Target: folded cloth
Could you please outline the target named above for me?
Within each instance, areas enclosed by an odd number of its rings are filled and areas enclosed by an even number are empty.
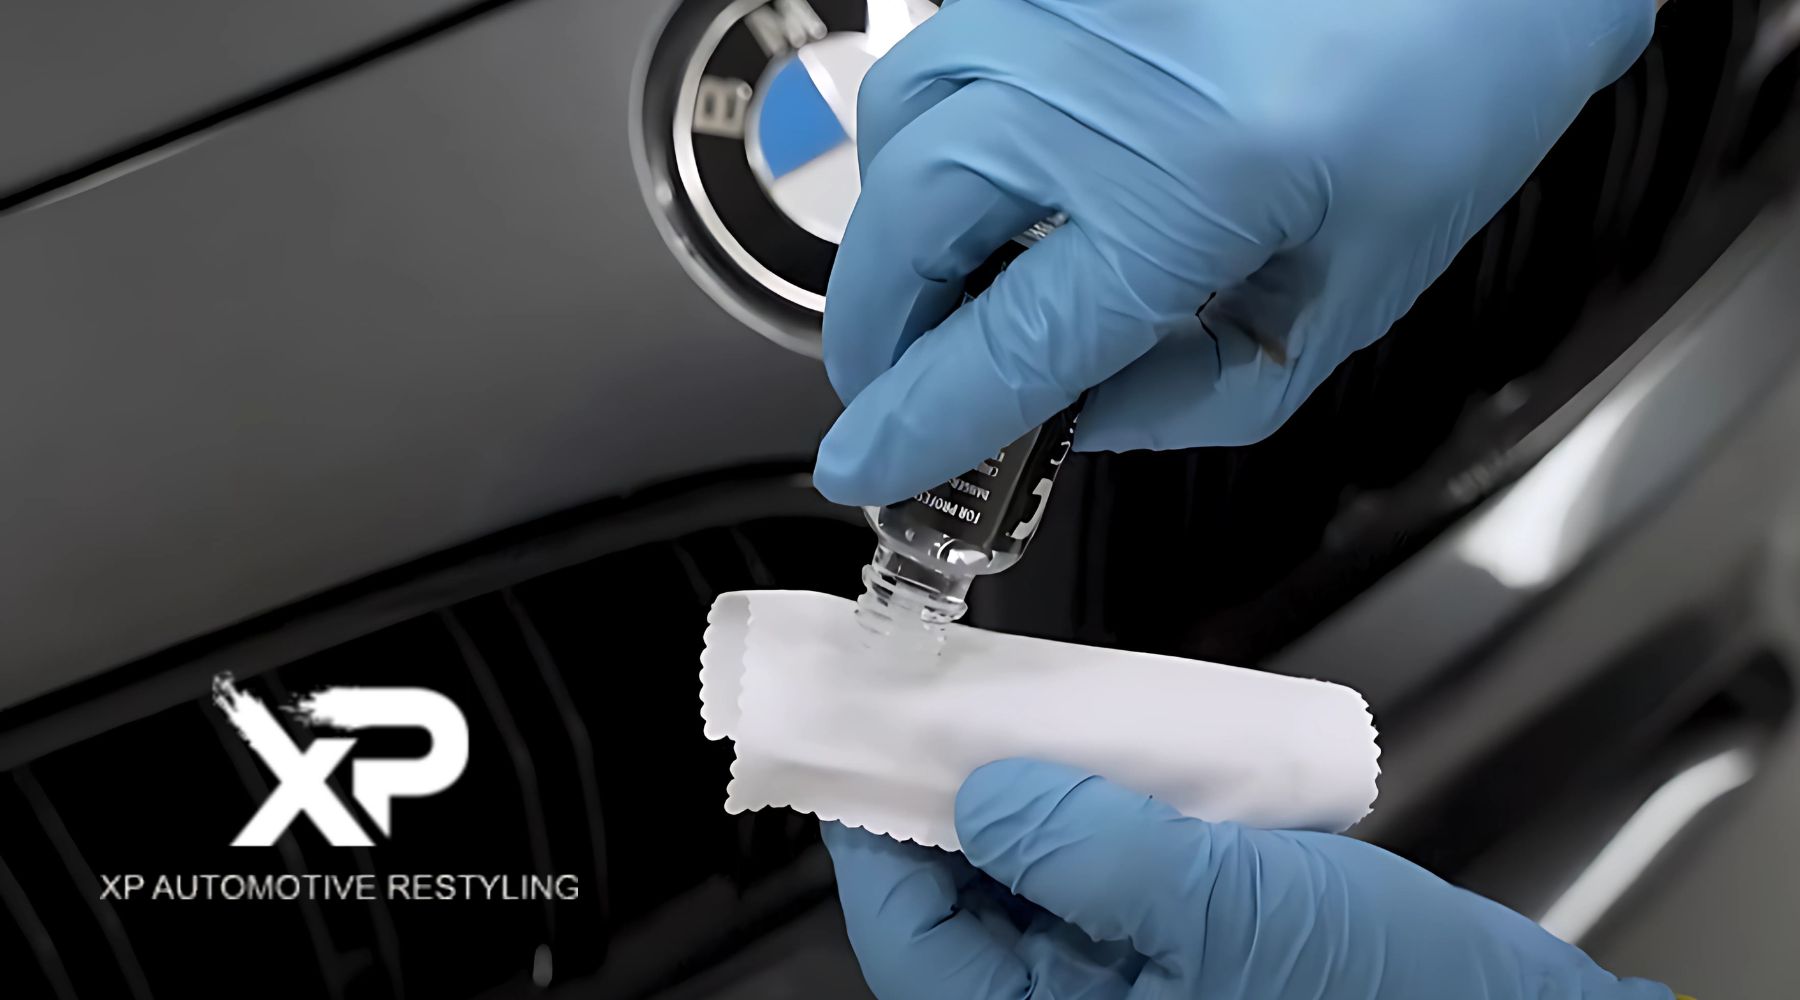
[[[1378,753],[1371,716],[1358,692],[1338,685],[1173,657],[1075,645],[950,625],[939,655],[909,653],[867,633],[855,620],[853,601],[807,591],[723,593],[712,605],[702,658],[702,716],[709,739],[733,739],[736,753],[724,808],[732,813],[778,805],[924,845],[959,850],[953,818],[955,792],[971,770],[995,759],[1024,756],[1075,766],[1161,799],[1188,816],[1264,827],[1340,831],[1366,815],[1375,797]]]

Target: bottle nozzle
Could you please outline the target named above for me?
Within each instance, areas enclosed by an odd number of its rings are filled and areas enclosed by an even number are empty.
[[[864,509],[879,540],[873,559],[863,571],[864,592],[857,602],[856,617],[869,634],[917,651],[941,649],[947,625],[963,617],[966,596],[975,577],[1002,571],[1017,561],[1039,524],[1056,474],[1072,444],[1079,400],[966,473],[897,503]],[[964,281],[964,295],[969,301],[981,294],[1010,262],[1067,220],[1057,213],[997,250]]]
[[[865,590],[857,602],[856,617],[863,628],[876,635],[928,646],[934,650],[942,644],[946,625],[959,619],[966,610],[965,598],[973,577],[941,573],[884,544],[877,546],[874,557],[862,573]]]

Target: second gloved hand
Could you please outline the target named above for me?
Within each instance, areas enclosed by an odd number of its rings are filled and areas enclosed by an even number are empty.
[[[1184,818],[1162,803],[1068,768],[1030,761],[1005,761],[982,768],[968,779],[957,798],[957,828],[967,858],[825,823],[849,935],[866,977],[879,1000],[1152,1000],[1672,1000],[1669,989],[1643,980],[1618,980],[1573,948],[1509,909],[1446,884],[1413,864],[1358,840],[1324,834],[1263,831]]]
[[[824,326],[826,369],[848,408],[822,444],[814,481],[829,498],[847,504],[886,504],[968,470],[1093,387],[1075,447],[1095,451],[1251,443],[1273,430],[1351,353],[1380,337],[1520,186],[1591,95],[1623,73],[1649,41],[1655,0],[952,0],[877,63],[859,90],[857,136],[864,185],[830,278]],[[1056,210],[1073,220],[1023,255],[973,305],[955,310],[963,278],[997,246]]]

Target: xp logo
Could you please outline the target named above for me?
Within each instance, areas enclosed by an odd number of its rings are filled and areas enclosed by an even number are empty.
[[[648,146],[657,130],[669,137],[668,182],[657,179],[680,206],[658,196],[711,250],[706,257],[734,287],[748,287],[752,295],[814,326],[823,307],[826,279],[860,187],[856,148],[856,100],[862,77],[879,57],[938,8],[929,0],[733,0],[720,8],[717,0],[692,0],[682,15],[705,19],[697,34],[672,27],[652,64],[647,84],[646,114],[665,113],[660,129],[647,119]],[[673,96],[654,96],[664,86],[672,88]]]
[[[351,731],[373,728],[412,727],[425,730],[432,740],[428,754],[416,759],[358,759],[351,765],[352,796],[383,836],[391,836],[392,800],[403,797],[425,797],[445,790],[461,776],[468,759],[468,728],[462,712],[447,697],[429,689],[405,687],[381,688],[338,687],[324,689],[300,700],[290,711],[301,723]],[[233,846],[270,846],[304,813],[333,846],[370,846],[371,839],[347,807],[325,782],[355,747],[356,738],[316,737],[302,750],[264,704],[252,694],[239,690],[228,672],[213,679],[213,702],[278,780],[277,786],[233,841]]]

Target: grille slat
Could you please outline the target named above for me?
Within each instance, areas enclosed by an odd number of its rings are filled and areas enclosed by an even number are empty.
[[[29,996],[35,989],[56,1000],[76,1000],[75,989],[53,938],[37,914],[24,890],[4,860],[0,857],[0,902],[11,917],[14,934],[0,935],[0,969],[8,969],[8,975],[18,977],[11,988],[24,989]]]
[[[471,761],[459,783],[437,796],[396,802],[393,838],[370,848],[333,848],[302,818],[269,850],[226,846],[271,790],[271,775],[205,698],[184,702],[15,770],[5,789],[44,773],[44,789],[12,793],[33,823],[0,834],[9,864],[29,834],[44,842],[36,854],[63,861],[48,842],[50,800],[73,803],[64,850],[93,855],[101,871],[182,874],[237,871],[306,874],[572,874],[580,878],[580,899],[500,903],[180,902],[137,900],[118,907],[113,937],[148,956],[135,994],[120,977],[133,963],[93,921],[113,908],[88,909],[78,878],[61,870],[18,889],[9,904],[48,910],[43,940],[82,946],[74,996],[207,996],[219,981],[258,982],[260,994],[328,997],[471,996],[528,984],[539,947],[547,947],[557,982],[598,975],[634,996],[675,983],[762,933],[760,923],[818,903],[830,884],[818,874],[816,829],[800,817],[771,814],[727,816],[719,806],[731,751],[703,738],[697,721],[697,657],[707,609],[715,592],[758,584],[846,590],[866,556],[866,531],[838,520],[769,519],[645,545],[461,602],[237,682],[273,708],[321,686],[408,684],[438,689],[461,707],[471,728]],[[357,755],[408,757],[427,749],[417,732],[359,731]],[[351,803],[348,767],[339,767],[327,787]],[[278,712],[296,744],[312,736]],[[210,965],[215,952],[238,955],[244,965]],[[115,985],[83,984],[81,972],[115,977]],[[629,957],[612,950],[614,939],[633,943]]]

